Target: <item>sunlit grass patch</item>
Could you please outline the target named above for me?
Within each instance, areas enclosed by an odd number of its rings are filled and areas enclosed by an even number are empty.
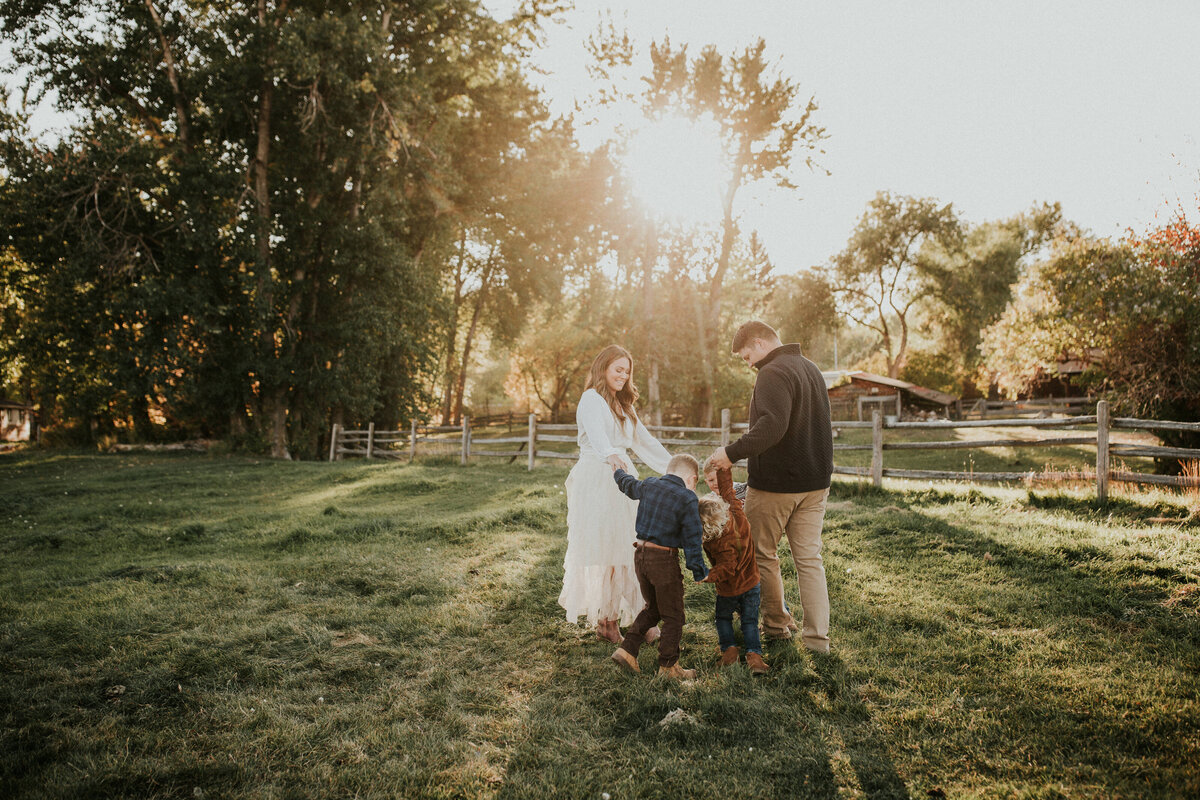
[[[0,537],[6,567],[0,575],[0,779],[8,797],[112,796],[359,797],[889,797],[1109,796],[1180,797],[1199,792],[1197,720],[1200,716],[1200,546],[1187,527],[1153,520],[1186,516],[1186,499],[1166,491],[1119,493],[1104,507],[1085,489],[837,480],[831,493],[825,533],[825,563],[833,609],[834,654],[819,657],[788,641],[767,645],[771,674],[757,679],[742,666],[718,671],[711,587],[688,585],[682,662],[700,671],[695,681],[675,685],[655,678],[656,648],[642,650],[642,676],[621,674],[608,660],[613,648],[563,618],[557,603],[565,544],[564,467],[417,463],[274,464],[227,458],[30,455],[2,466],[13,501]],[[788,603],[799,612],[793,567],[784,559]]]

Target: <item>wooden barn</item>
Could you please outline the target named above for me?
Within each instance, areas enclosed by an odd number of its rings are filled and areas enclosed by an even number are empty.
[[[19,442],[30,441],[33,430],[34,410],[32,406],[0,397],[0,441],[7,442]]]
[[[850,372],[845,375],[849,380],[828,389],[833,419],[850,420],[870,420],[872,409],[881,408],[883,415],[894,416],[898,419],[934,416],[942,418],[949,418],[958,400],[956,396],[900,380],[864,372]]]

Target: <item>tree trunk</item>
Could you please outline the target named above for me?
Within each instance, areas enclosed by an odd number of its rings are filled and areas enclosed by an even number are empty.
[[[229,432],[232,437],[243,437],[246,432],[245,417],[244,408],[240,406],[230,411],[229,418]]]
[[[460,237],[460,251],[455,276],[455,286],[446,340],[445,381],[441,410],[442,424],[447,424],[451,414],[453,401],[453,387],[457,384],[455,371],[457,330],[459,314],[463,298],[463,289],[464,283],[463,272],[466,250],[466,232],[464,228]]]
[[[490,279],[493,273],[494,261],[496,248],[493,244],[481,280],[481,284],[476,296],[476,302],[473,310],[471,322],[466,335],[460,368],[458,374],[453,424],[457,426],[461,422],[464,401],[465,383],[474,337],[478,328],[478,323],[487,300],[490,286]]]
[[[172,89],[174,103],[178,119],[177,124],[179,140],[185,152],[191,152],[191,140],[189,116],[186,101],[179,81],[177,68],[170,45],[165,35],[160,15],[151,0],[145,0],[145,4],[155,27],[163,53],[163,58],[167,71],[168,81]]]
[[[737,226],[732,211],[734,199],[742,181],[745,168],[740,163],[735,169],[728,188],[723,199],[722,239],[720,255],[710,283],[707,321],[702,319],[701,340],[703,348],[703,382],[700,388],[698,410],[698,424],[703,427],[712,427],[714,411],[713,401],[715,396],[715,369],[712,363],[721,345],[717,340],[720,329],[720,318],[724,277],[730,266],[732,251],[737,235]]]
[[[288,449],[287,426],[287,390],[282,387],[278,387],[269,399],[268,405],[271,422],[271,438],[272,444],[271,457],[283,460],[292,460]]]
[[[647,395],[649,416],[657,425],[661,425],[662,416],[660,387],[658,346],[659,338],[656,324],[657,314],[657,296],[653,272],[657,257],[657,239],[648,235],[647,242],[652,244],[642,253],[643,269],[643,299],[641,313],[647,335],[644,340],[645,354],[648,366],[647,375]]]
[[[263,35],[269,37],[264,64],[264,77],[261,84],[256,129],[256,148],[252,167],[256,205],[257,260],[256,267],[258,298],[262,325],[261,340],[263,358],[274,367],[278,367],[279,356],[275,342],[276,325],[274,288],[271,276],[271,241],[272,219],[268,172],[271,138],[272,106],[274,89],[273,60],[274,43],[273,32],[268,30],[267,7],[266,0],[257,0],[258,24]],[[276,372],[282,373],[283,369],[268,369],[263,376],[264,384],[261,389],[265,394],[264,409],[270,420],[271,454],[273,458],[288,459],[286,388],[282,384],[283,376],[270,374]]]
[[[660,366],[657,357],[652,356],[650,362],[647,393],[649,400],[652,424],[662,427],[663,419],[660,390]]]
[[[701,385],[698,387],[697,401],[694,405],[695,411],[694,423],[703,427],[710,427],[713,413],[713,398],[715,394],[715,370],[713,364],[713,358],[716,351],[715,335],[710,335],[708,320],[698,296],[695,303],[696,326],[698,330],[700,346]]]

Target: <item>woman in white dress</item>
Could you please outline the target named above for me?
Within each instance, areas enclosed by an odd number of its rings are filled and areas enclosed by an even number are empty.
[[[639,395],[632,378],[632,357],[622,346],[609,345],[593,360],[587,386],[576,411],[580,457],[566,480],[568,542],[564,565],[564,585],[558,600],[572,623],[585,614],[589,625],[596,625],[598,637],[617,643],[621,642],[620,625],[628,625],[645,605],[634,569],[634,547],[637,503],[621,493],[612,477],[615,466],[637,475],[627,452],[630,448],[652,469],[663,474],[671,457],[666,448],[652,436],[638,418],[633,407]]]

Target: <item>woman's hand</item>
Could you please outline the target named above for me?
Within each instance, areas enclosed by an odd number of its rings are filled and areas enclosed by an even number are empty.
[[[614,472],[618,469],[629,471],[629,466],[619,455],[614,454],[609,456],[608,456],[606,460],[612,468]]]

